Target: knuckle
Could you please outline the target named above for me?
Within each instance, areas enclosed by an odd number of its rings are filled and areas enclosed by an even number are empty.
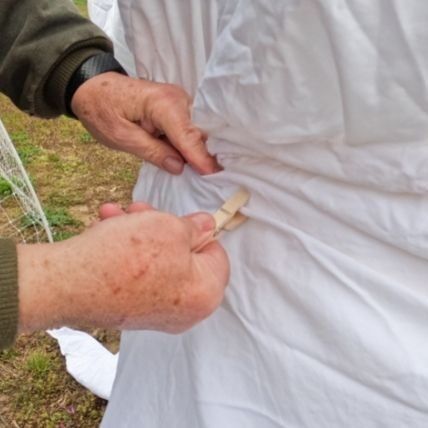
[[[206,154],[206,156],[209,156],[204,143],[203,134],[198,128],[192,127],[187,127],[182,130],[181,137],[181,141],[185,142],[180,149],[184,152],[193,153],[196,151],[199,153]]]
[[[154,163],[159,162],[161,155],[161,150],[154,144],[147,144],[149,145],[145,146],[142,152],[142,155],[145,160],[149,161]]]
[[[201,130],[197,128],[192,126],[193,127],[189,127],[185,128],[183,132],[185,137],[188,139],[191,144],[197,145],[201,145],[202,142],[203,144],[203,134]]]
[[[186,92],[178,86],[170,84],[163,84],[157,87],[153,99],[154,105],[157,105],[157,112],[164,112],[169,109],[181,105],[188,105],[190,99]]]
[[[167,83],[160,86],[160,90],[163,95],[164,96],[172,99],[177,98],[181,99],[185,98],[188,99],[189,97],[185,90],[180,87],[180,86],[173,84],[172,84]]]

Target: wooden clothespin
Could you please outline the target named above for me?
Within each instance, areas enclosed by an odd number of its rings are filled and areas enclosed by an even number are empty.
[[[216,239],[219,234],[222,230],[230,231],[233,230],[247,220],[247,217],[238,211],[248,202],[250,195],[248,191],[244,189],[241,189],[230,197],[213,216],[215,220],[216,226],[214,234],[198,246],[194,251],[197,252]]]
[[[233,230],[246,221],[247,217],[238,211],[249,201],[250,195],[248,191],[244,189],[240,189],[228,199],[226,201],[222,206],[213,216],[216,222],[215,236],[219,234],[223,230],[229,231]]]

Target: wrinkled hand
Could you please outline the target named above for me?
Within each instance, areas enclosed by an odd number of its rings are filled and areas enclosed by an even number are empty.
[[[224,250],[218,242],[212,242],[200,250],[195,250],[213,233],[214,223],[212,215],[200,213],[181,218],[155,211],[147,204],[132,204],[126,215],[116,206],[109,204],[101,208],[101,216],[108,219],[96,224],[81,235],[62,242],[51,244],[19,245],[18,252],[20,299],[20,330],[46,329],[62,325],[88,325],[96,327],[128,329],[151,329],[174,333],[182,332],[208,316],[216,309],[222,300],[229,273],[228,261]]]
[[[205,145],[205,135],[191,123],[190,114],[191,99],[184,90],[175,85],[156,83],[145,80],[132,78],[113,72],[107,72],[91,78],[78,88],[73,97],[71,105],[73,111],[82,123],[97,140],[109,147],[134,154],[173,174],[181,174],[185,160],[200,174],[214,173],[220,169],[214,157],[209,154]]]

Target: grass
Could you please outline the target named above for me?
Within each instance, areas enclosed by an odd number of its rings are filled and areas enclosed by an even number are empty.
[[[87,0],[74,0],[74,2],[79,11],[85,16],[88,16],[87,9]]]
[[[30,374],[32,376],[36,378],[46,378],[49,372],[53,367],[52,361],[47,353],[36,350],[30,354],[27,358],[26,363],[26,368]]]
[[[80,232],[96,218],[99,205],[105,201],[116,201],[125,205],[130,202],[132,186],[136,179],[140,162],[131,156],[106,149],[95,141],[78,122],[65,118],[49,121],[29,117],[19,111],[4,97],[0,96],[0,117],[9,131],[30,175],[51,226],[55,240],[66,239]],[[68,375],[56,342],[44,333],[21,336],[13,350],[0,352],[0,427],[93,427],[99,425],[106,403],[84,389]],[[118,345],[118,333],[93,329],[92,334],[117,351]],[[10,194],[10,185],[0,178],[0,198]],[[23,225],[30,224],[34,219],[22,218]]]
[[[12,191],[12,188],[10,183],[6,180],[0,177],[0,197],[3,197],[11,195]]]
[[[41,148],[31,143],[28,133],[22,130],[13,133],[12,132],[10,136],[16,147],[21,160],[25,167],[37,156],[41,153]]]
[[[20,112],[4,97],[0,96],[0,117],[9,131],[19,153],[24,157],[26,168],[30,175],[51,226],[55,240],[66,239],[80,232],[96,218],[98,206],[105,201],[116,201],[125,205],[130,202],[132,186],[136,179],[140,162],[131,156],[106,149],[95,141],[78,122],[65,118],[49,121],[29,117]],[[65,364],[55,341],[43,333],[21,336],[14,348],[0,353],[0,427],[93,427],[99,425],[106,403],[81,387],[66,373]],[[116,351],[118,347],[118,336],[116,332],[93,330],[93,334]],[[10,184],[0,178],[0,198],[11,194]],[[22,218],[23,225],[32,224],[33,218]]]
[[[66,239],[81,231],[97,217],[98,206],[105,201],[116,201],[125,205],[130,202],[132,186],[136,179],[140,162],[131,156],[109,150],[98,144],[78,122],[64,117],[53,121],[31,118],[20,112],[4,97],[0,95],[0,117],[8,130],[31,178],[44,208],[56,240]],[[106,403],[80,386],[66,373],[65,364],[56,342],[44,332],[30,335],[22,335],[12,349],[0,352],[0,427],[66,427],[91,428],[99,425]],[[92,334],[113,350],[118,348],[118,333],[101,330],[91,330]],[[8,197],[11,191],[10,185],[0,178],[0,198]],[[75,5],[86,14],[86,0],[77,0]],[[22,222],[30,224],[34,219],[25,217]]]
[[[53,239],[56,241],[67,239],[77,234],[82,229],[83,222],[73,217],[67,208],[59,207],[54,208],[51,206],[44,210],[48,222],[52,233]],[[40,216],[34,216],[30,214],[27,214],[20,219],[20,227],[24,229],[41,223]]]
[[[88,391],[84,390],[73,380],[66,375],[63,361],[57,349],[56,344],[43,333],[20,337],[17,346],[11,350],[0,352],[0,427],[94,427],[98,425],[104,408],[104,401],[95,397]]]
[[[48,207],[50,208],[45,209],[45,214],[49,223],[52,228],[59,228],[61,229],[67,226],[73,226],[78,227],[82,225],[82,222],[73,217],[67,209],[62,207],[56,208]]]

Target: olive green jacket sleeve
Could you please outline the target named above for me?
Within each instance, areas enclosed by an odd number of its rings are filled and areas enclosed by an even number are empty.
[[[97,27],[79,14],[71,0],[0,0],[0,91],[6,94],[21,109],[30,114],[45,117],[53,117],[66,112],[64,98],[66,87],[74,71],[89,57],[101,52],[112,52],[112,46],[106,35]]]
[[[16,245],[10,240],[0,239],[0,350],[12,345],[17,332],[18,322],[18,298],[17,275],[17,266]]]

